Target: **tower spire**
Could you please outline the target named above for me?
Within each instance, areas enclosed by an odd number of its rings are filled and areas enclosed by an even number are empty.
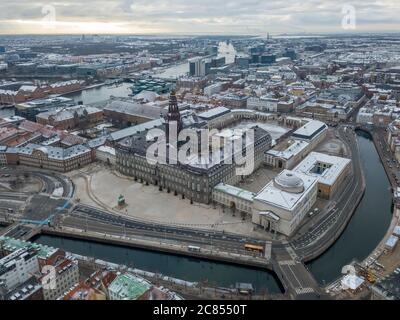
[[[181,129],[182,129],[181,124],[181,120],[176,94],[174,90],[170,92],[168,112],[166,122],[166,136],[168,140],[169,134],[169,130],[172,123],[177,126],[177,133],[178,135]]]

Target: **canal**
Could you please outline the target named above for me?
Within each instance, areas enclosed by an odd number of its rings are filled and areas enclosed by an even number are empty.
[[[339,277],[343,266],[349,263],[354,259],[363,260],[374,250],[384,236],[389,226],[392,215],[391,210],[392,200],[390,185],[372,140],[366,133],[358,132],[358,139],[362,164],[367,186],[365,195],[345,231],[335,244],[322,256],[308,264],[310,270],[321,284],[329,283]],[[68,251],[134,267],[145,270],[156,272],[190,281],[204,281],[226,287],[232,286],[237,282],[252,283],[258,293],[278,293],[282,290],[277,280],[271,273],[261,270],[171,255],[109,245],[49,236],[40,236],[36,242],[62,248]]]
[[[61,248],[67,251],[116,263],[152,272],[158,272],[173,277],[195,282],[202,282],[217,286],[230,287],[234,286],[236,282],[252,283],[257,293],[263,294],[267,292],[273,294],[282,292],[277,280],[272,273],[261,270],[214,262],[148,251],[132,248],[128,248],[105,244],[88,242],[78,240],[42,235],[35,242]]]
[[[361,131],[357,131],[361,160],[366,182],[366,192],[361,202],[346,229],[341,236],[330,249],[317,259],[307,265],[315,277],[321,284],[329,283],[339,277],[343,266],[349,263],[354,259],[361,261],[365,259],[376,247],[380,243],[389,227],[392,217],[392,197],[391,186],[371,137],[366,133]]]
[[[133,92],[129,89],[133,84],[125,82],[120,84],[114,85],[104,85],[97,87],[86,89],[85,90],[64,95],[66,97],[73,99],[77,103],[81,102],[84,104],[90,104],[102,102],[110,99],[111,96],[120,97],[128,97]]]

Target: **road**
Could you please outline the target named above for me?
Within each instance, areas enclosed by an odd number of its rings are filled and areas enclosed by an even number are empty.
[[[220,250],[244,254],[251,254],[244,249],[244,243],[250,243],[260,245],[265,245],[265,240],[237,235],[224,232],[216,231],[202,230],[150,223],[137,220],[127,217],[115,215],[100,209],[84,205],[77,205],[71,213],[63,218],[62,226],[83,228],[87,230],[108,233],[112,228],[114,234],[123,235],[133,235],[171,241],[175,241],[192,245],[206,245]]]
[[[354,131],[345,126],[341,126],[337,131],[342,141],[346,143],[351,151],[353,175],[347,178],[343,184],[345,186],[332,200],[335,204],[323,218],[319,221],[304,234],[296,237],[290,243],[304,262],[315,257],[316,254],[320,254],[336,240],[340,235],[362,197],[365,188],[363,174],[360,159],[358,144]]]
[[[320,288],[311,274],[304,265],[304,261],[323,253],[340,235],[350,218],[362,195],[363,187],[363,177],[356,137],[353,130],[340,126],[337,131],[340,139],[345,142],[352,152],[353,174],[345,183],[346,187],[334,198],[335,206],[330,208],[328,212],[319,214],[322,218],[318,221],[304,234],[298,236],[285,243],[273,241],[272,252],[274,271],[279,275],[287,290],[291,291],[296,298],[316,298],[321,296]],[[78,204],[56,222],[60,226],[120,236],[136,237],[196,246],[205,247],[225,252],[251,256],[260,256],[260,254],[246,251],[243,246],[247,243],[265,246],[265,240],[254,237],[247,237],[230,233],[179,227],[172,225],[155,224],[120,215],[94,207]],[[58,174],[52,174],[34,170],[28,172],[20,169],[19,174],[30,174],[44,181],[44,189],[49,195],[59,186],[63,186],[63,197],[72,194],[73,189],[66,178]],[[0,173],[15,174],[15,170],[4,169]],[[40,199],[46,203],[46,199]]]
[[[72,198],[74,191],[74,186],[71,180],[67,177],[59,173],[50,172],[43,170],[30,168],[15,166],[7,166],[0,169],[0,176],[4,175],[19,176],[25,178],[31,177],[36,178],[41,181],[43,185],[40,193],[53,194],[56,189],[62,188],[62,193],[59,195],[66,198]]]

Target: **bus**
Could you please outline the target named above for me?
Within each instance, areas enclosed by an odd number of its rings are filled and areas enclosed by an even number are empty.
[[[196,246],[188,246],[188,251],[193,252],[200,252],[201,250],[201,248]]]
[[[245,244],[245,250],[254,252],[263,253],[264,253],[264,247],[262,246],[251,244]]]

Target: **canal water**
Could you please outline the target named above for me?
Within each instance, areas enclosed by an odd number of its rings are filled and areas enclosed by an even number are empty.
[[[261,270],[214,262],[172,255],[153,252],[132,248],[128,248],[98,243],[94,243],[71,239],[62,238],[50,236],[40,236],[35,242],[61,248],[67,251],[108,261],[152,272],[159,272],[165,275],[189,281],[207,283],[211,285],[227,287],[233,287],[237,282],[252,283],[257,293],[281,293],[282,291],[277,281],[272,273]]]
[[[362,165],[366,181],[366,191],[364,196],[352,219],[344,232],[335,244],[324,254],[307,265],[316,278],[321,284],[328,283],[339,277],[343,266],[349,263],[354,259],[361,261],[365,259],[376,247],[380,243],[389,227],[392,217],[392,195],[390,183],[381,162],[373,142],[370,136],[364,132],[358,131],[358,141]]]
[[[358,138],[361,158],[367,186],[365,195],[348,226],[337,242],[322,256],[307,265],[320,284],[328,283],[339,277],[343,266],[349,263],[354,259],[363,260],[380,242],[389,226],[392,215],[391,210],[392,197],[391,196],[390,185],[373,143],[369,136],[359,131]],[[212,262],[171,255],[109,245],[69,239],[46,236],[40,236],[36,242],[62,248],[68,251],[117,263],[126,264],[141,269],[156,272],[190,281],[205,281],[227,287],[232,286],[237,282],[252,283],[259,294],[267,291],[271,293],[281,292],[280,286],[274,276],[267,272],[260,270],[219,263]]]
[[[120,97],[129,97],[129,95],[133,93],[130,89],[133,83],[123,83],[115,85],[104,85],[97,87],[83,90],[83,91],[71,93],[63,96],[73,99],[77,103],[81,102],[84,104],[90,104],[102,102],[108,100],[111,96]]]

